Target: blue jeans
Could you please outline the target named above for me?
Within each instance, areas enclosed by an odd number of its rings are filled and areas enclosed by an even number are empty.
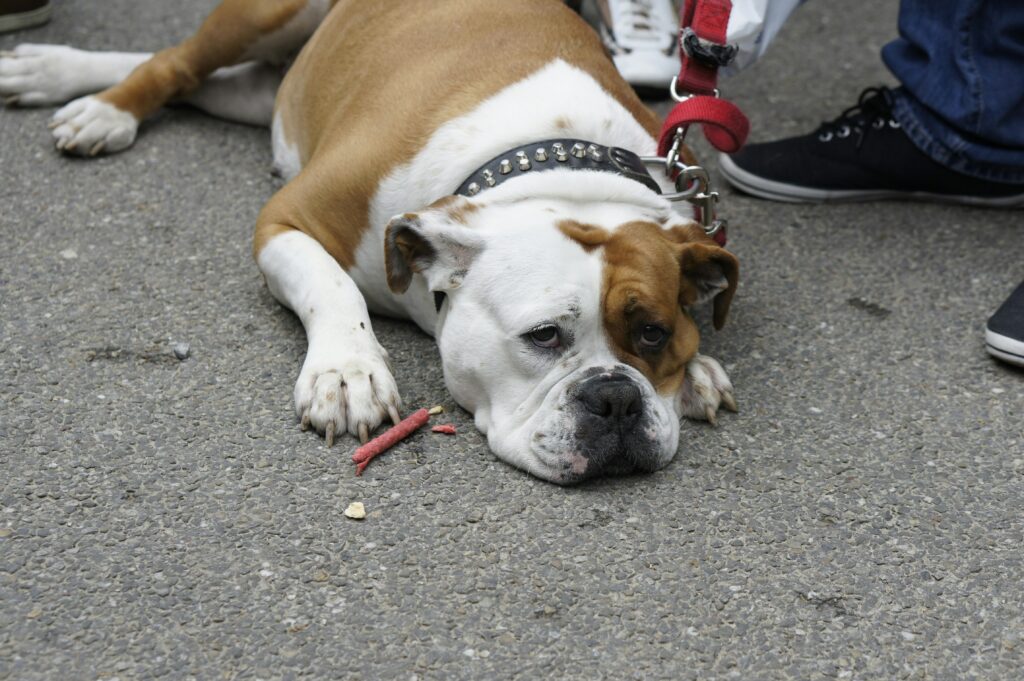
[[[903,85],[895,91],[894,115],[913,142],[933,159],[952,169],[975,177],[1013,184],[1024,183],[1024,0],[902,0],[899,13],[900,38],[883,47],[882,59]]]

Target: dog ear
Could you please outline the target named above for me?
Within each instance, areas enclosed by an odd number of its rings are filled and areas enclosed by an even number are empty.
[[[445,212],[428,210],[421,214],[408,213],[395,217],[388,223],[385,234],[385,263],[388,286],[394,293],[403,293],[408,289],[414,273],[421,273],[425,276],[429,291],[447,291],[459,287],[472,262],[483,248],[483,239],[471,230],[451,221]]]
[[[735,256],[715,244],[699,242],[682,244],[679,258],[680,262],[681,278],[679,297],[680,304],[685,307],[702,304],[714,298],[713,321],[716,331],[724,325],[732,299],[737,287],[739,264]]]

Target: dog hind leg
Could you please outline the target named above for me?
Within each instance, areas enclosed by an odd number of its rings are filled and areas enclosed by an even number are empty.
[[[76,97],[97,92],[112,86],[126,77],[136,68],[152,57],[151,53],[97,52],[76,49],[65,45],[21,44],[12,51],[0,53],[0,96],[7,105],[40,106],[66,103]]]
[[[57,147],[67,152],[89,155],[123,150],[134,142],[139,123],[170,101],[185,100],[199,89],[204,80],[219,69],[255,60],[268,61],[283,61],[303,44],[329,10],[329,0],[224,0],[206,19],[195,35],[176,46],[157,53],[137,67],[123,80],[99,93],[74,100],[56,113],[51,124]],[[260,105],[255,119],[263,123],[269,122],[265,105]],[[205,102],[216,110],[211,98],[196,94],[200,107]]]
[[[9,106],[41,106],[65,103],[77,97],[95,93],[114,86],[151,58],[153,53],[132,53],[82,50],[62,45],[22,44],[10,52],[0,54],[0,98]],[[231,121],[257,125],[269,126],[272,118],[274,99],[283,76],[283,66],[261,62],[246,63],[218,69],[197,88],[181,100],[210,114]]]

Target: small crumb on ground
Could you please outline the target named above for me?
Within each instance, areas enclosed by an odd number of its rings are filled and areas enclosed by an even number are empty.
[[[345,516],[352,519],[361,520],[366,517],[366,511],[363,503],[359,502],[351,502],[344,512]]]

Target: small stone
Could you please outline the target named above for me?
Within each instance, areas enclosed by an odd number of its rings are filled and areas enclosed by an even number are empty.
[[[183,361],[190,357],[190,344],[183,342],[175,343],[172,349],[174,354],[177,359]]]
[[[433,407],[429,409],[428,414],[431,415],[437,415],[445,412],[444,407],[439,405]]]
[[[324,569],[319,569],[314,572],[313,577],[314,582],[327,582],[329,579],[329,575]]]
[[[76,251],[71,248],[60,251],[60,255],[63,259],[70,260],[77,259],[78,255]]]
[[[0,538],[6,538],[12,535],[13,531],[9,528],[0,528]]]
[[[345,516],[352,519],[361,520],[366,517],[366,512],[363,503],[359,502],[351,502],[344,512]]]
[[[42,610],[38,608],[35,608],[25,615],[30,619],[35,619],[39,617],[43,614]]]

